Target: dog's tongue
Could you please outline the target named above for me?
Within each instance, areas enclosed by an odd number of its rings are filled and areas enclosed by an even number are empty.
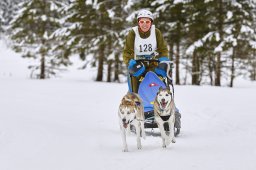
[[[165,108],[167,103],[168,102],[161,102],[162,109],[163,108]]]
[[[129,123],[123,123],[123,127],[126,128],[127,128],[128,124]]]

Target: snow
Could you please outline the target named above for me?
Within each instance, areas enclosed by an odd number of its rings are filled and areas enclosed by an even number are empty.
[[[59,8],[55,3],[51,2],[50,3],[50,10],[53,11],[60,9]]]
[[[247,33],[247,32],[251,34],[255,33],[254,32],[254,30],[247,26],[246,25],[242,25],[241,29],[241,33]]]
[[[243,169],[252,170],[256,168],[255,158],[256,154],[256,125],[255,104],[256,84],[245,80],[239,80],[234,88],[203,86],[175,86],[175,101],[182,114],[182,128],[180,136],[176,139],[176,143],[169,146],[165,149],[161,148],[161,141],[157,128],[152,134],[151,129],[147,129],[146,141],[142,139],[142,150],[137,150],[135,135],[128,136],[129,153],[122,153],[122,145],[118,122],[117,110],[120,100],[127,90],[126,84],[96,82],[92,81],[92,72],[88,70],[77,70],[76,67],[80,65],[79,61],[59,78],[46,80],[34,80],[28,79],[28,60],[19,58],[19,55],[9,50],[1,42],[0,47],[0,163],[0,170],[76,170],[93,169],[97,170],[114,169],[126,170],[131,169],[144,169],[148,170],[163,169],[196,170],[239,170]]]
[[[27,78],[28,78],[30,73],[28,69],[27,68],[29,64],[28,61],[30,60],[22,59],[20,56],[9,49],[8,50],[6,44],[1,41],[0,42],[0,78],[13,78],[17,79],[26,77]],[[3,82],[1,81],[0,81],[1,84]],[[1,90],[1,86],[0,84],[0,88]],[[1,111],[0,113],[1,115]]]
[[[252,48],[256,49],[256,41],[251,41],[249,42],[252,47]]]
[[[187,1],[185,0],[174,0],[173,4],[184,3]]]
[[[134,0],[128,0],[126,4],[123,9],[126,11],[128,11],[130,9],[134,2],[132,1]]]
[[[232,1],[233,6],[235,6],[239,8],[242,8],[242,5],[239,3],[235,1]]]
[[[231,19],[233,16],[233,12],[229,11],[227,13],[227,19]]]
[[[214,53],[222,52],[223,50],[223,46],[225,45],[224,42],[222,42],[214,49]]]
[[[191,55],[192,55],[195,49],[199,47],[203,46],[203,42],[201,39],[195,42],[191,45],[190,45],[186,51],[186,54]]]
[[[47,16],[46,15],[42,15],[41,17],[42,21],[46,21],[47,20]]]

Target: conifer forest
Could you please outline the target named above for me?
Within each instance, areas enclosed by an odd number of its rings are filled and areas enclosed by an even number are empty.
[[[241,76],[252,81],[256,81],[256,0],[0,0],[0,39],[8,41],[12,49],[24,58],[32,58],[36,63],[30,66],[32,78],[45,79],[56,75],[61,69],[69,67],[72,63],[71,58],[75,55],[80,57],[84,69],[89,67],[96,68],[95,81],[120,82],[120,76],[127,76],[127,67],[123,62],[122,53],[126,36],[130,29],[137,24],[136,15],[139,9],[148,9],[154,14],[154,24],[162,33],[168,45],[169,57],[174,62],[173,74],[174,83],[178,85],[202,85],[223,86],[223,81],[228,82],[228,86],[233,87],[235,78]]]

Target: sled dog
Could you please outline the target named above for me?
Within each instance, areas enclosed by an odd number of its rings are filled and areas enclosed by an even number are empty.
[[[123,145],[123,151],[127,153],[128,149],[126,140],[126,136],[127,132],[129,135],[130,131],[130,126],[132,125],[135,127],[137,139],[137,148],[140,149],[142,148],[141,141],[140,137],[142,136],[145,140],[144,121],[144,108],[142,103],[142,99],[136,93],[132,93],[128,92],[122,99],[120,104],[119,107],[118,114],[120,127]]]
[[[174,129],[175,117],[175,105],[174,103],[172,94],[169,88],[164,88],[160,87],[154,102],[154,110],[155,120],[157,124],[161,134],[162,142],[162,147],[165,148],[172,142],[173,143],[175,143]]]

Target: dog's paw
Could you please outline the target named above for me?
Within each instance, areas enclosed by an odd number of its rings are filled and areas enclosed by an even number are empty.
[[[174,137],[172,140],[172,143],[176,143],[176,139]]]
[[[166,146],[170,145],[171,141],[172,140],[168,137],[168,139],[167,137],[165,141],[166,145]]]
[[[128,152],[128,149],[126,148],[121,151],[125,152]]]
[[[146,139],[146,135],[145,132],[141,134],[142,138],[145,140]]]
[[[166,148],[167,147],[166,142],[163,141],[162,146],[164,148]]]
[[[139,150],[142,149],[142,146],[139,142],[137,145],[137,149]]]

